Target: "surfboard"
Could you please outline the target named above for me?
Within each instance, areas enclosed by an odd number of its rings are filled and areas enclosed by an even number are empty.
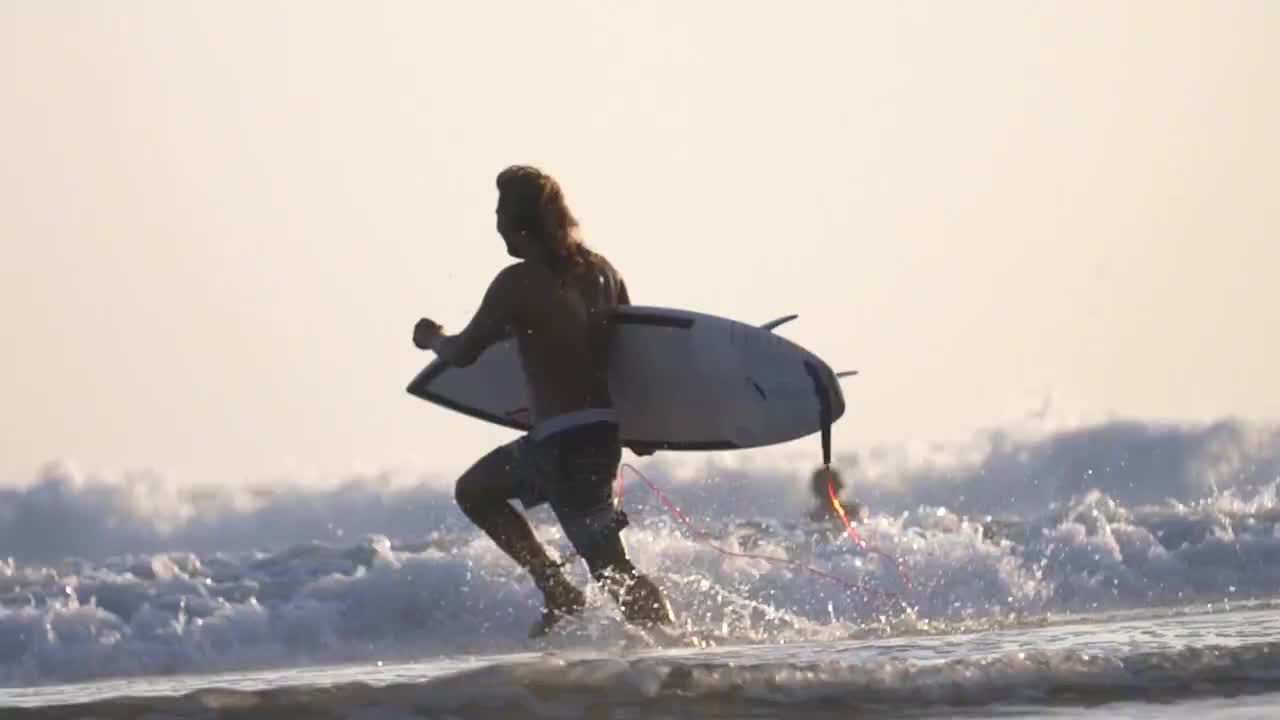
[[[695,451],[745,449],[787,442],[828,428],[846,412],[838,375],[817,355],[773,331],[797,316],[791,315],[757,326],[706,313],[654,306],[624,306],[615,311],[616,328],[609,378],[624,444],[636,448]],[[434,359],[406,386],[409,394],[462,414],[521,431],[530,430],[529,400],[514,339],[492,345],[467,367],[453,367]]]

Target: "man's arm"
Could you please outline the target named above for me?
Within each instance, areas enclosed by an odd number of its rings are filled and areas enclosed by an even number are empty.
[[[437,356],[450,365],[464,367],[474,362],[485,349],[508,336],[515,319],[521,285],[519,265],[512,265],[501,271],[492,282],[486,292],[479,308],[468,325],[457,335],[444,335],[433,345]]]
[[[617,306],[627,306],[631,305],[631,301],[625,281],[620,275],[616,275],[618,288],[616,300]],[[653,446],[649,446],[634,444],[626,446],[631,452],[638,456],[648,456],[654,454],[659,447]]]

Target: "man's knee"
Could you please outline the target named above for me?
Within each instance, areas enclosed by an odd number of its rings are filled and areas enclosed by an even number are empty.
[[[496,509],[500,509],[514,493],[515,489],[512,482],[513,462],[507,447],[501,447],[492,451],[473,464],[455,483],[454,494],[455,501],[463,512],[473,520],[487,515]]]
[[[491,493],[486,492],[485,485],[478,476],[472,473],[467,473],[460,477],[455,484],[454,493],[455,501],[464,514],[470,518],[475,519],[490,513],[496,503],[502,502],[502,498],[493,497]]]

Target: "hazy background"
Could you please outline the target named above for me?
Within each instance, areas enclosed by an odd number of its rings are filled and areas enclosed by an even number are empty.
[[[459,328],[505,256],[493,228],[494,176],[507,163],[535,163],[559,177],[590,241],[625,271],[636,302],[685,307],[757,322],[798,311],[785,334],[860,377],[845,383],[851,411],[835,428],[839,449],[945,441],[1049,406],[1061,414],[1188,419],[1279,417],[1280,237],[1280,2],[642,2],[628,3],[410,2],[0,2],[0,484],[28,484],[45,461],[64,458],[103,473],[147,466],[185,483],[233,483],[403,468],[451,474],[510,433],[429,405],[402,392],[428,357],[410,345],[412,323],[423,314]],[[749,455],[817,460],[816,438]]]

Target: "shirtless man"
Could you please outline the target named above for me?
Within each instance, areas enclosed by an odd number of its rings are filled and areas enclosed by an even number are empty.
[[[562,616],[579,611],[585,605],[584,594],[567,580],[510,500],[519,499],[526,509],[548,502],[577,553],[587,562],[590,573],[619,604],[627,620],[638,625],[674,624],[671,608],[659,588],[630,562],[619,532],[628,524],[611,493],[623,450],[607,377],[612,309],[630,303],[625,284],[609,262],[580,243],[576,224],[556,180],[534,168],[514,165],[498,174],[497,228],[510,255],[520,260],[500,271],[490,285],[475,316],[458,335],[445,335],[440,325],[425,318],[417,322],[413,337],[416,347],[433,350],[442,361],[461,367],[472,363],[489,345],[515,334],[531,400],[532,429],[528,434],[483,456],[456,483],[455,498],[463,512],[507,554],[529,572],[544,597],[544,614],[529,636],[545,634]]]

